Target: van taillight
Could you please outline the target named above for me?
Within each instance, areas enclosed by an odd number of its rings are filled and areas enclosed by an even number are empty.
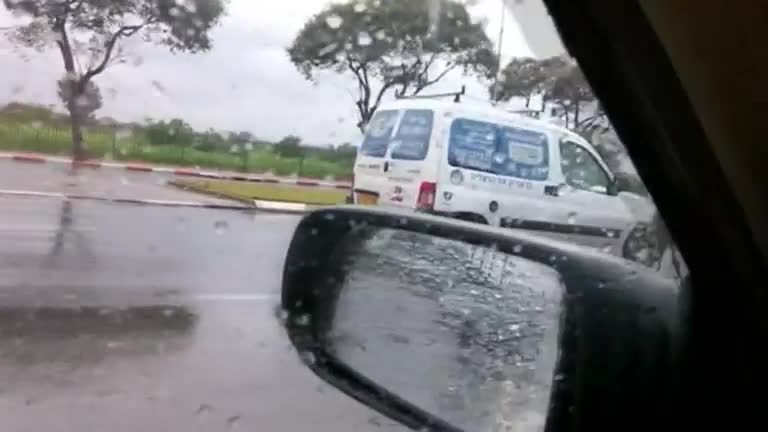
[[[422,182],[419,189],[419,193],[417,203],[417,209],[422,210],[433,210],[435,202],[436,188],[436,183],[430,182]]]

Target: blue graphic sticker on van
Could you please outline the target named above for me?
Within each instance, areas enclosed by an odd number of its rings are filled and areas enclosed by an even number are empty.
[[[377,112],[366,128],[365,137],[361,146],[360,151],[363,155],[375,157],[384,157],[386,153],[399,113],[397,110],[383,110]]]
[[[403,160],[422,160],[426,157],[429,146],[433,123],[433,112],[430,110],[407,110],[403,115],[392,143],[392,158]]]
[[[467,119],[456,119],[451,127],[448,156],[449,164],[458,167],[531,180],[546,180],[548,176],[548,154],[547,135],[534,131]]]

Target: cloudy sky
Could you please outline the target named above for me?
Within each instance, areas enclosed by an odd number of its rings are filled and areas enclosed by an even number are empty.
[[[354,81],[345,76],[324,75],[314,84],[304,79],[289,61],[285,49],[307,19],[322,10],[331,0],[231,0],[228,13],[214,33],[214,49],[207,53],[194,55],[170,54],[167,50],[134,40],[125,48],[134,55],[131,64],[113,66],[97,79],[105,98],[104,106],[97,114],[127,121],[141,121],[147,117],[155,119],[181,117],[198,129],[212,128],[233,131],[246,130],[266,139],[277,139],[288,134],[300,135],[305,142],[322,145],[357,139],[356,114],[352,94]],[[58,51],[50,50],[42,53],[30,52],[22,56],[4,41],[0,41],[0,67],[5,85],[0,86],[0,106],[14,100],[44,104],[58,104],[54,83],[63,73]],[[520,12],[506,14],[502,59],[534,55],[520,25]],[[470,10],[475,19],[486,21],[489,36],[497,44],[501,13],[500,0],[476,0]],[[486,85],[457,73],[445,78],[432,91],[455,90],[465,83],[469,94],[481,100],[487,98]],[[18,22],[0,5],[0,29]],[[542,49],[533,44],[538,53]]]

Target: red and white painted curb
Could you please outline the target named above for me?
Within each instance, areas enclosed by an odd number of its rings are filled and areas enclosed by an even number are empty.
[[[50,156],[44,156],[36,154],[10,153],[0,153],[0,159],[31,163],[52,164],[65,164],[85,168],[97,168],[120,169],[135,172],[161,173],[182,176],[226,180],[230,180],[311,187],[332,188],[346,190],[351,189],[351,183],[322,181],[310,179],[280,177],[230,173],[215,171],[204,171],[186,168],[159,166],[131,163],[120,163],[95,160],[75,161],[69,158]]]

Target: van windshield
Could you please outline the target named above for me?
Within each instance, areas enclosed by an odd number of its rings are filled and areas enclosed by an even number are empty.
[[[548,165],[548,152],[547,137],[544,133],[486,122],[459,118],[452,123],[449,142],[448,160],[450,165],[458,167],[531,180],[546,180],[549,174]]]

